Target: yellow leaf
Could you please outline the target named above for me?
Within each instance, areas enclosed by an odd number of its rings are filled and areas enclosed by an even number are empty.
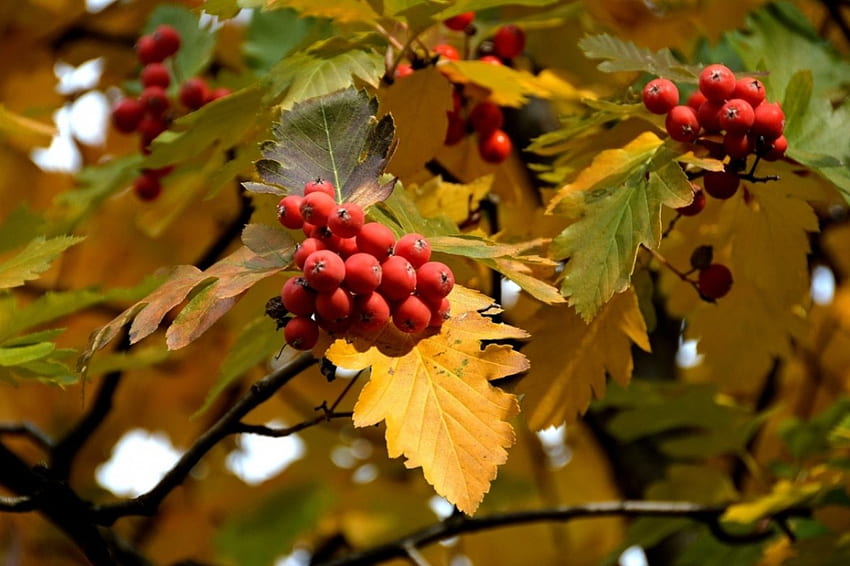
[[[787,480],[780,480],[774,485],[771,493],[751,502],[737,504],[729,507],[721,518],[722,521],[746,524],[754,523],[758,520],[788,508],[803,504],[819,493],[825,486],[819,482],[813,482],[797,484]]]
[[[531,95],[541,98],[549,98],[549,93],[545,85],[533,75],[524,71],[519,71],[503,65],[493,65],[485,62],[475,61],[455,61],[440,66],[441,71],[454,83],[461,84],[473,84],[484,88],[491,92],[488,99],[501,106],[518,107],[522,106]]]
[[[313,17],[330,19],[340,23],[356,23],[360,22],[369,23],[377,21],[381,16],[371,8],[368,2],[361,0],[335,0],[331,2],[318,2],[310,0],[267,0],[266,9],[294,8],[303,17]]]
[[[435,177],[421,186],[415,186],[410,189],[413,197],[423,217],[429,218],[441,215],[447,216],[454,222],[460,224],[467,220],[473,212],[478,208],[478,204],[489,192],[493,183],[493,174],[482,176],[467,184],[459,184],[443,181],[441,177]]]
[[[573,421],[586,410],[593,396],[603,397],[606,387],[606,371],[620,384],[625,386],[631,378],[633,363],[630,350],[632,341],[647,352],[650,348],[645,326],[634,292],[630,290],[613,297],[590,323],[586,323],[569,307],[545,307],[531,317],[540,325],[532,328],[534,339],[524,351],[533,362],[533,369],[518,383],[517,392],[524,395],[523,407],[530,427],[535,430],[558,425],[566,420]]]
[[[4,105],[0,104],[0,141],[7,143],[23,151],[27,151],[35,147],[44,147],[49,145],[56,131],[53,126],[21,116],[6,109]]]
[[[517,398],[490,385],[488,381],[528,370],[527,358],[509,346],[491,344],[482,349],[480,341],[524,338],[528,335],[520,329],[496,323],[477,312],[490,306],[491,300],[480,293],[456,286],[450,297],[453,314],[438,333],[408,336],[388,325],[376,337],[334,342],[324,355],[335,364],[352,369],[372,368],[370,381],[363,389],[354,409],[354,426],[367,427],[386,420],[386,439],[390,458],[405,455],[407,468],[422,467],[426,479],[439,493],[467,514],[474,513],[497,473],[497,467],[507,460],[507,450],[515,441],[514,431],[508,421],[518,413]]]

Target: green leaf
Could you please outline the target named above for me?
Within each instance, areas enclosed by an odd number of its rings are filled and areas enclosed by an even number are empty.
[[[586,57],[593,59],[607,59],[598,65],[599,69],[605,72],[641,71],[660,76],[679,82],[696,83],[701,69],[696,66],[689,65],[679,62],[668,48],[664,48],[655,53],[632,43],[607,34],[600,34],[582,38],[578,44],[584,53]]]
[[[330,180],[337,189],[337,201],[353,200],[365,207],[386,197],[388,193],[377,181],[392,152],[394,130],[392,118],[388,115],[376,120],[377,101],[365,92],[351,88],[300,103],[282,115],[273,128],[275,140],[263,143],[262,151],[265,158],[257,163],[258,172],[265,182],[281,185],[291,193],[302,194],[305,183],[318,177]]]
[[[291,8],[272,11],[254,10],[246,34],[246,38],[242,48],[247,62],[255,70],[266,71],[270,69],[287,55],[304,42],[309,36],[317,34],[325,36],[330,34],[332,28],[328,20],[305,17],[300,17],[299,13]]]
[[[464,84],[473,84],[484,88],[489,91],[488,99],[501,106],[520,107],[525,104],[530,96],[541,98],[548,98],[550,94],[545,84],[528,72],[514,69],[503,65],[494,65],[479,61],[472,60],[468,61],[455,61],[440,66],[440,71],[446,75],[453,83]]]
[[[656,248],[660,240],[662,204],[673,208],[687,205],[693,198],[689,182],[679,166],[673,159],[675,152],[661,143],[654,134],[644,133],[621,149],[603,151],[594,160],[590,167],[583,171],[573,183],[564,187],[548,209],[578,219],[555,238],[549,253],[556,259],[569,259],[564,268],[561,290],[584,320],[589,321],[610,297],[628,287],[640,245]]]
[[[60,236],[49,239],[38,237],[30,241],[25,248],[13,257],[0,264],[0,289],[15,287],[21,285],[26,281],[38,278],[39,274],[47,270],[52,262],[67,249],[85,239],[84,237]]]
[[[0,347],[0,366],[9,366],[20,365],[47,357],[56,349],[56,345],[51,342],[41,342],[39,343],[26,346],[6,347]]]
[[[807,421],[802,421],[796,418],[790,418],[782,423],[779,430],[779,435],[785,443],[790,454],[799,461],[828,453],[832,445],[831,436],[834,430],[850,417],[850,399],[844,398],[838,400],[828,408]]]
[[[171,4],[160,4],[152,13],[145,27],[145,33],[151,33],[158,25],[169,24],[177,30],[181,38],[180,48],[172,59],[176,79],[179,84],[193,76],[200,74],[208,65],[212,58],[216,40],[216,35],[209,25],[200,28],[198,16],[182,6]]]
[[[39,235],[45,223],[44,218],[39,214],[33,212],[24,204],[13,210],[5,219],[0,227],[0,253],[22,246]]]

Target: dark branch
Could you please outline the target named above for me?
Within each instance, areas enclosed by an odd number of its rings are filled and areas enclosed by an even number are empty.
[[[328,412],[320,415],[311,420],[299,423],[290,427],[280,428],[270,427],[263,425],[255,425],[243,423],[236,423],[232,428],[232,433],[236,433],[253,434],[263,436],[279,438],[289,436],[303,430],[334,419],[345,418],[352,418],[353,412]]]
[[[291,363],[264,377],[254,384],[231,408],[197,439],[195,443],[165,475],[156,486],[149,491],[133,499],[96,507],[94,513],[97,523],[104,525],[111,525],[119,518],[132,515],[150,516],[154,514],[165,497],[185,480],[193,468],[210,449],[227,436],[236,432],[242,418],[253,409],[270,398],[281,387],[316,361],[311,354],[305,353],[297,358]]]
[[[42,448],[49,451],[53,446],[54,442],[52,438],[33,424],[28,422],[23,422],[19,423],[0,423],[0,435],[11,435],[22,436],[30,439],[33,443]]]

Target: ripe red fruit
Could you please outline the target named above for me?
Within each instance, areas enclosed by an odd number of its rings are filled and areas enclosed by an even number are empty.
[[[761,158],[767,161],[775,161],[782,158],[787,150],[788,144],[786,137],[782,135],[770,142],[767,142],[767,149],[761,154]]]
[[[675,84],[667,79],[660,78],[653,80],[646,84],[642,92],[642,99],[645,107],[651,112],[655,114],[665,114],[678,104],[679,97],[679,93]]]
[[[706,171],[704,177],[704,186],[707,193],[713,197],[719,199],[727,199],[731,197],[736,193],[740,183],[740,178],[737,174],[724,171]]]
[[[497,129],[490,134],[479,139],[478,147],[479,153],[484,161],[496,164],[501,163],[506,160],[510,153],[512,148],[512,144],[510,138],[504,131]]]
[[[382,278],[378,291],[389,301],[398,301],[403,299],[412,294],[416,288],[417,284],[417,274],[416,269],[412,266],[408,260],[400,256],[391,256],[381,264]]]
[[[313,192],[304,196],[300,208],[302,217],[305,222],[320,226],[326,226],[329,217],[336,206],[334,198],[323,192]]]
[[[355,297],[354,302],[354,306],[352,318],[354,327],[358,330],[369,332],[378,330],[384,327],[390,318],[390,308],[385,298],[380,293],[374,292],[367,295],[363,295]]]
[[[154,116],[162,116],[169,107],[170,101],[164,88],[157,86],[151,86],[144,88],[140,96],[140,100],[150,114]]]
[[[413,66],[408,63],[401,63],[396,66],[394,74],[395,78],[398,79],[406,77],[412,75],[414,72]]]
[[[463,31],[471,24],[475,17],[475,12],[466,12],[447,19],[442,22],[448,29],[456,31]]]
[[[281,224],[286,227],[292,229],[302,229],[304,222],[300,210],[300,206],[303,199],[300,195],[288,195],[281,199],[277,207],[278,219]]]
[[[175,28],[167,24],[163,24],[156,27],[152,35],[156,48],[157,53],[161,60],[173,55],[178,51],[181,43],[181,39],[179,33]]]
[[[209,95],[209,90],[205,81],[199,77],[194,77],[185,81],[181,86],[179,93],[180,102],[186,107],[191,110],[196,110],[202,107],[208,99]]]
[[[356,238],[357,245],[361,252],[370,254],[376,258],[379,262],[383,262],[391,253],[395,242],[395,237],[392,231],[382,224],[375,222],[364,224]]]
[[[158,135],[167,129],[168,125],[166,121],[161,117],[148,114],[143,117],[138,127],[138,131],[141,137],[141,142],[143,147],[147,147]]]
[[[396,327],[406,333],[418,333],[425,329],[430,323],[432,316],[431,310],[419,297],[411,295],[406,298],[392,309],[393,322]]]
[[[727,132],[724,137],[724,151],[731,157],[737,159],[745,158],[752,152],[753,148],[751,137],[746,133],[741,133]]]
[[[755,109],[764,101],[766,93],[763,83],[755,78],[748,77],[737,80],[732,96],[732,98],[737,98],[745,100]]]
[[[364,214],[361,206],[355,203],[347,202],[338,206],[333,210],[328,218],[327,225],[331,232],[341,238],[349,238],[354,237],[358,234],[364,223]]]
[[[703,93],[699,90],[695,90],[690,95],[687,100],[686,105],[692,107],[693,109],[698,111],[701,105],[707,101],[707,99]]]
[[[731,99],[724,104],[719,113],[719,121],[721,128],[731,133],[746,134],[750,129],[754,120],[754,112],[752,106],[746,101],[742,99]]]
[[[734,75],[729,68],[721,64],[713,64],[704,68],[699,77],[699,89],[709,100],[720,101],[730,98],[735,88],[736,80]]]
[[[373,292],[381,284],[382,278],[382,269],[380,264],[375,257],[367,253],[358,252],[353,254],[345,260],[345,274],[343,285],[352,292],[358,294],[368,294]]]
[[[339,238],[336,244],[335,250],[344,260],[359,252],[356,242],[356,237],[352,237],[350,238]]]
[[[693,142],[699,135],[700,127],[700,123],[697,117],[697,113],[690,106],[678,105],[673,108],[668,114],[665,123],[666,130],[672,139],[683,142]]]
[[[348,318],[352,312],[353,300],[348,291],[339,287],[328,293],[320,293],[316,298],[315,310],[319,317],[324,321],[338,323]]]
[[[525,34],[522,29],[512,24],[508,24],[500,27],[496,32],[493,38],[493,46],[495,54],[502,59],[511,59],[519,55],[523,52],[525,45]]]
[[[453,46],[448,44],[439,44],[434,47],[434,52],[440,56],[446,59],[453,61],[459,61],[461,58],[459,51]]]
[[[466,133],[466,120],[461,116],[459,112],[447,112],[448,123],[445,137],[444,144],[450,146],[460,142],[464,137]]]
[[[478,59],[479,61],[494,65],[503,65],[502,60],[497,57],[493,55],[484,55]]]
[[[336,190],[334,185],[328,180],[321,178],[317,178],[310,181],[305,184],[303,192],[305,196],[315,192],[322,192],[333,198],[336,198]]]
[[[503,125],[504,119],[503,113],[500,107],[495,103],[488,101],[478,103],[474,106],[469,115],[469,120],[475,130],[482,136],[488,136],[493,132],[500,129]]]
[[[319,330],[317,323],[306,317],[298,316],[289,320],[284,329],[284,336],[287,343],[292,347],[298,350],[309,350],[314,346],[318,340]]]
[[[120,101],[113,107],[111,115],[113,126],[119,131],[123,133],[131,133],[137,130],[145,112],[145,106],[138,100],[130,98],[125,98]]]
[[[152,35],[143,35],[138,40],[135,47],[137,58],[142,65],[145,65],[156,62],[162,62],[165,57],[161,55],[157,47],[157,43]]]
[[[327,226],[319,226],[305,223],[305,227],[309,227],[309,232],[304,231],[308,237],[316,239],[324,243],[327,249],[332,251],[337,252],[342,239],[331,232]]]
[[[156,86],[163,88],[167,88],[170,83],[170,75],[166,66],[161,63],[150,63],[144,67],[140,73],[140,80],[143,86],[143,87]]]
[[[307,258],[314,252],[327,249],[327,246],[321,241],[315,238],[310,238],[308,237],[297,246],[293,256],[296,265],[299,269],[303,269]]]
[[[161,194],[162,188],[159,178],[151,175],[143,174],[136,178],[133,185],[133,191],[140,200],[145,201],[153,201]]]
[[[757,136],[762,136],[767,140],[772,140],[777,138],[784,133],[785,121],[785,116],[781,106],[777,103],[763,103],[754,110],[754,121],[751,129],[753,134]]]
[[[691,182],[691,186],[693,193],[693,201],[688,206],[677,208],[676,211],[683,216],[694,216],[700,213],[704,209],[706,202],[706,198],[705,193],[702,188]]]
[[[443,298],[437,307],[431,309],[431,319],[429,322],[429,327],[437,328],[441,327],[444,322],[450,318],[450,303],[447,298]]]
[[[699,272],[697,286],[702,296],[710,300],[718,299],[726,295],[730,291],[733,281],[731,272],[725,265],[714,263]]]
[[[306,259],[303,268],[304,276],[310,287],[321,293],[327,293],[332,291],[338,287],[343,280],[345,275],[345,264],[339,255],[329,250],[318,250],[309,255]]]
[[[394,255],[403,257],[409,261],[413,267],[417,269],[429,260],[431,255],[431,246],[425,237],[420,234],[414,233],[408,233],[400,238],[396,243],[394,249]]]
[[[697,111],[697,117],[701,127],[708,132],[719,132],[722,128],[720,124],[720,113],[724,104],[723,102],[708,100],[702,104]]]
[[[431,303],[437,303],[449,294],[453,288],[455,283],[453,272],[449,267],[440,262],[431,261],[422,265],[416,272],[417,277],[416,288],[417,293],[425,300]]]
[[[300,276],[296,276],[288,279],[283,286],[280,294],[283,305],[292,314],[309,317],[314,313],[316,304],[316,293],[309,286],[305,278]]]

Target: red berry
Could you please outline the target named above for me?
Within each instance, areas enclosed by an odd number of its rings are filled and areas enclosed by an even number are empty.
[[[448,123],[445,137],[444,144],[449,146],[454,145],[462,140],[466,133],[466,120],[461,116],[459,112],[447,112]]]
[[[140,96],[140,100],[150,114],[154,116],[162,116],[169,107],[170,101],[164,88],[157,86],[149,86],[144,89]]]
[[[449,267],[440,262],[431,261],[422,265],[417,271],[416,291],[425,300],[432,303],[439,303],[440,299],[447,296],[453,288],[455,283],[453,272]]]
[[[396,243],[394,249],[394,255],[403,257],[408,260],[416,270],[429,260],[431,255],[431,247],[426,238],[420,234],[414,233],[410,233],[401,237]]]
[[[720,113],[724,103],[722,102],[708,100],[699,107],[697,113],[697,117],[700,125],[706,132],[720,132],[722,129],[720,122]]]
[[[504,131],[497,129],[489,135],[479,139],[478,147],[479,153],[483,160],[487,162],[496,164],[501,163],[507,159],[511,152],[512,146],[510,138]]]
[[[398,301],[403,299],[412,294],[416,288],[417,282],[417,274],[416,269],[412,266],[408,260],[400,256],[391,256],[381,264],[382,278],[378,290],[388,301]]]
[[[412,75],[414,71],[413,67],[408,63],[401,63],[396,66],[394,74],[395,78],[400,79]]]
[[[453,61],[459,61],[461,58],[459,51],[453,46],[448,44],[439,44],[434,47],[434,52],[440,56],[446,59]]]
[[[393,322],[396,327],[406,333],[418,333],[425,329],[430,323],[432,316],[431,309],[418,297],[411,295],[406,298],[402,301],[392,310]]]
[[[336,198],[336,187],[328,180],[320,178],[316,178],[315,180],[310,181],[305,184],[303,192],[305,196],[315,192],[322,192],[333,198]]]
[[[677,208],[676,211],[683,216],[694,216],[700,213],[704,209],[706,202],[705,192],[697,185],[691,182],[691,186],[693,193],[693,198],[692,203],[684,207]]]
[[[466,12],[447,19],[442,22],[449,29],[456,31],[463,31],[472,23],[475,17],[475,12]]]
[[[157,53],[163,59],[173,55],[178,51],[181,43],[181,39],[179,33],[176,29],[167,24],[163,24],[156,27],[152,35],[155,42]]]
[[[311,228],[307,234],[308,237],[316,239],[324,243],[327,249],[332,251],[337,252],[342,239],[331,232],[327,226],[318,226],[309,224],[305,224],[305,227],[309,226]]]
[[[777,103],[763,103],[754,110],[754,121],[751,129],[753,134],[757,136],[762,136],[767,140],[772,140],[777,138],[784,133],[785,121],[785,116],[781,106]]]
[[[766,93],[763,83],[757,79],[749,77],[737,80],[732,96],[732,98],[736,98],[745,100],[755,109],[764,101]]]
[[[327,246],[321,241],[315,238],[310,238],[308,237],[297,246],[293,256],[296,265],[299,269],[303,269],[307,258],[314,252],[327,249]]]
[[[135,179],[133,186],[133,191],[140,200],[145,201],[153,201],[161,194],[162,188],[159,178],[155,176],[143,174]]]
[[[364,223],[364,214],[361,206],[355,203],[347,202],[336,207],[328,217],[327,226],[334,234],[342,238],[349,238],[354,237],[358,234]]]
[[[130,98],[125,98],[120,101],[113,107],[111,115],[113,125],[118,131],[128,134],[137,130],[144,115],[145,111],[145,106],[138,100]]]
[[[729,68],[721,64],[713,64],[704,68],[699,77],[699,88],[708,100],[722,101],[731,97],[734,91],[736,83],[735,76]]]
[[[303,268],[304,276],[310,287],[321,293],[327,293],[332,291],[338,287],[343,280],[345,275],[345,264],[339,255],[329,250],[318,250],[309,255],[306,259]]]
[[[380,293],[374,292],[367,295],[361,295],[354,298],[354,311],[352,316],[354,327],[359,330],[368,332],[378,330],[384,327],[389,320],[390,316],[390,308],[385,298]]]
[[[185,81],[181,86],[179,94],[180,102],[186,107],[191,110],[196,110],[200,108],[205,104],[209,97],[208,87],[205,81],[199,77],[194,77]]]
[[[723,171],[706,171],[704,177],[704,186],[707,193],[713,197],[719,199],[727,199],[731,197],[736,193],[740,183],[740,177],[736,174]]]
[[[162,62],[164,58],[157,49],[157,43],[152,35],[143,35],[138,40],[135,47],[137,58],[142,65],[158,62]]]
[[[502,59],[511,59],[519,55],[523,52],[525,45],[525,34],[522,29],[512,24],[508,24],[500,27],[496,32],[493,38],[493,46],[495,54]]]
[[[489,64],[501,66],[503,64],[502,60],[497,57],[493,55],[485,55],[477,59],[481,62],[484,62]]]
[[[754,120],[754,112],[752,106],[746,101],[742,99],[731,99],[724,104],[719,113],[719,121],[721,128],[731,133],[746,134],[750,129]]]
[[[687,105],[698,111],[701,105],[707,101],[707,99],[703,93],[698,90],[694,90],[688,98],[686,104]]]
[[[170,75],[166,66],[161,63],[150,63],[143,68],[140,74],[140,80],[143,87],[157,86],[165,89],[170,85]]]
[[[655,114],[665,114],[678,104],[679,98],[679,93],[675,84],[667,79],[660,78],[653,80],[646,84],[642,92],[642,99],[645,107],[651,112]]]
[[[714,263],[699,272],[697,286],[702,296],[708,299],[712,300],[720,298],[724,296],[730,291],[733,281],[731,272],[725,265]]]
[[[304,196],[300,209],[302,217],[304,221],[318,226],[326,226],[329,217],[336,206],[334,198],[323,192],[313,192]]]
[[[356,238],[357,245],[361,252],[370,254],[376,258],[379,262],[383,262],[391,253],[395,242],[395,237],[392,231],[382,224],[375,222],[364,224]]]
[[[731,157],[737,159],[745,158],[752,152],[753,148],[751,137],[746,133],[741,133],[727,132],[724,137],[724,151]]]
[[[141,121],[138,127],[138,131],[141,137],[141,142],[143,147],[147,147],[157,136],[167,129],[168,125],[166,121],[162,117],[148,114]]]
[[[775,161],[782,158],[787,150],[788,144],[786,137],[782,135],[770,142],[767,142],[767,149],[761,154],[761,158],[767,161]]]
[[[469,120],[473,127],[480,136],[488,136],[502,127],[504,120],[503,112],[497,104],[489,101],[485,101],[479,103],[474,106],[469,115]]]
[[[324,321],[329,322],[339,322],[351,316],[353,303],[352,296],[344,289],[339,287],[328,293],[320,293],[316,298],[315,306],[317,315]]]
[[[316,293],[309,286],[304,277],[296,276],[288,279],[284,284],[280,293],[282,302],[287,311],[296,315],[309,317],[314,313],[316,304]]]
[[[345,260],[345,275],[343,285],[352,292],[358,294],[368,294],[374,291],[381,284],[382,278],[382,269],[380,264],[375,257],[367,253],[358,252],[353,254]]]
[[[700,124],[695,111],[690,106],[678,105],[673,108],[668,114],[665,122],[666,130],[672,139],[683,142],[693,142],[699,136]]]
[[[300,210],[300,206],[303,199],[300,195],[288,195],[281,199],[277,207],[278,219],[281,224],[286,227],[292,229],[302,229],[304,222]]]
[[[450,303],[447,298],[443,298],[437,307],[431,309],[431,319],[428,326],[431,327],[437,328],[441,327],[444,322],[450,318]]]
[[[317,323],[306,317],[298,316],[289,320],[284,329],[284,334],[286,342],[292,347],[298,350],[309,350],[314,346],[318,340],[319,330]]]
[[[352,237],[350,238],[340,238],[336,243],[336,251],[344,260],[359,252],[356,241],[356,237]]]

